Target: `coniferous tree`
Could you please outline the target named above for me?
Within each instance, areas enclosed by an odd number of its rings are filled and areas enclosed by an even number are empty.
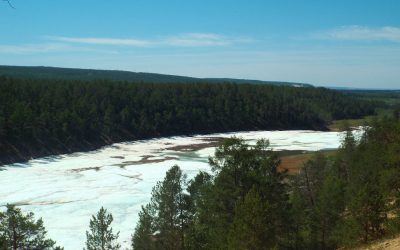
[[[334,175],[328,174],[325,178],[317,194],[315,207],[311,211],[310,218],[311,238],[312,242],[311,246],[317,249],[333,249],[339,246],[336,238],[335,230],[339,224],[342,215],[345,210],[344,190],[344,186],[342,181]]]
[[[178,166],[176,165],[166,172],[166,176],[162,182],[158,182],[156,186],[153,189],[151,202],[145,207],[142,210],[139,222],[135,230],[132,240],[132,244],[136,250],[144,246],[148,246],[151,250],[153,246],[157,249],[164,249],[168,250],[181,249],[185,249],[185,231],[187,227],[188,221],[187,198],[184,190],[186,183],[186,177]],[[154,246],[153,243],[146,244],[148,240],[154,241]]]
[[[185,236],[184,232],[186,228],[187,221],[186,204],[186,200],[184,192],[184,186],[186,181],[186,177],[178,166],[174,165],[166,174],[166,176],[162,183],[160,183],[153,192],[153,196],[158,212],[155,222],[159,232],[157,237],[159,243],[162,248],[167,250],[180,249],[185,249]]]
[[[333,119],[356,118],[373,113],[377,103],[354,98],[331,90],[320,88],[297,88],[282,86],[223,83],[217,84],[213,83],[181,84],[183,83],[143,84],[139,82],[83,81],[16,79],[0,75],[0,163],[29,159],[33,157],[84,150],[102,146],[109,143],[162,136],[244,130],[308,128],[306,129],[322,129]]]
[[[145,206],[142,206],[142,210],[139,213],[139,220],[134,232],[132,236],[132,248],[136,250],[136,249],[145,250],[156,250],[156,243],[155,245],[156,240],[155,216],[155,210],[151,203]]]
[[[225,141],[216,151],[214,157],[210,158],[210,163],[213,169],[215,176],[211,185],[207,188],[205,205],[199,212],[200,219],[198,223],[198,228],[206,228],[205,238],[208,243],[205,248],[214,249],[227,248],[229,232],[232,224],[235,219],[235,210],[236,204],[244,199],[249,191],[253,188],[257,189],[263,201],[270,205],[269,216],[275,229],[276,235],[280,235],[280,239],[286,238],[286,230],[288,215],[287,191],[283,180],[285,175],[277,171],[279,160],[274,152],[270,151],[268,141],[261,140],[254,146],[247,145],[242,138],[232,138]],[[276,240],[276,245],[283,242]]]
[[[213,174],[200,173],[186,185],[180,169],[175,166],[168,172],[164,180],[153,189],[152,199],[149,205],[143,208],[132,242],[134,249],[327,249],[355,246],[378,238],[385,234],[398,232],[400,225],[398,217],[400,209],[399,195],[400,133],[400,122],[394,118],[378,122],[369,129],[361,139],[356,138],[348,131],[339,152],[328,158],[319,153],[307,162],[299,175],[292,177],[278,171],[279,160],[276,154],[268,149],[268,141],[260,140],[254,145],[247,145],[241,138],[231,138],[223,142],[209,160]]]
[[[318,185],[313,185],[314,181],[303,182],[298,180],[305,180],[306,172],[310,173],[308,166],[314,161],[308,162],[293,184],[292,202],[296,225],[301,232],[296,235],[296,242],[300,245],[310,248],[323,249],[329,249],[342,246],[351,247],[361,243],[366,243],[379,238],[384,234],[397,232],[400,228],[397,217],[392,215],[397,214],[399,206],[397,202],[398,194],[400,138],[398,134],[400,130],[400,123],[394,119],[384,119],[374,123],[371,128],[367,128],[363,136],[356,140],[351,131],[347,131],[342,145],[332,161],[327,167],[327,171],[320,172]],[[323,170],[323,164],[317,164],[316,167],[320,166]],[[310,200],[310,194],[314,194]]]
[[[107,210],[102,207],[99,211],[96,216],[93,215],[89,226],[91,231],[86,231],[86,239],[87,237],[86,244],[87,250],[113,250],[120,249],[120,245],[116,242],[119,236],[119,232],[114,235],[111,225],[113,218],[111,213],[107,213]]]
[[[206,240],[207,236],[207,226],[201,224],[200,221],[203,221],[207,214],[202,212],[206,207],[208,201],[207,197],[210,187],[212,183],[212,176],[205,172],[201,172],[196,175],[194,179],[190,180],[187,189],[188,194],[187,199],[188,223],[186,245],[187,249],[204,249],[207,244]]]
[[[237,250],[249,249],[254,250],[264,250],[276,248],[278,244],[278,236],[275,231],[275,224],[271,206],[269,205],[268,201],[264,201],[255,189],[251,189],[246,195],[243,200],[238,202],[235,208],[235,216],[228,237],[228,249]]]
[[[7,208],[5,212],[0,212],[0,249],[11,249],[15,250],[20,249],[38,249],[42,250],[59,249],[63,249],[59,247],[55,247],[56,242],[50,239],[46,238],[47,233],[43,225],[42,219],[35,221],[33,213],[22,214],[21,210],[13,205],[7,205],[6,208]]]

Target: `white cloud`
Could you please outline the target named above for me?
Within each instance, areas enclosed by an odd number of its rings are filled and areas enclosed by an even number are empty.
[[[215,34],[199,33],[188,33],[190,34],[178,35],[180,36],[169,37],[159,42],[163,44],[171,46],[192,47],[215,46],[222,46],[232,44],[234,41],[227,38],[223,36]]]
[[[324,32],[320,32],[313,35],[313,37],[321,39],[337,40],[360,41],[383,41],[400,42],[400,27],[385,26],[385,27],[374,28],[362,26],[343,26],[338,28]]]
[[[118,54],[118,52],[114,50],[110,50],[91,48],[88,47],[74,46],[64,43],[46,43],[42,44],[22,44],[18,45],[0,44],[0,54],[13,54],[20,55],[35,54],[48,53],[71,52],[100,52],[104,54]]]
[[[85,37],[87,38],[66,37],[50,37],[50,39],[57,41],[73,43],[91,44],[104,45],[116,45],[137,46],[142,46],[140,47],[149,46],[150,42],[144,40],[130,39],[126,39],[106,38],[93,38]]]
[[[35,53],[48,52],[64,50],[67,46],[60,44],[40,44],[36,45],[32,44],[22,45],[1,45],[0,43],[0,53],[15,54],[22,54]]]
[[[231,38],[223,36],[218,34],[208,33],[187,33],[185,34],[165,37],[157,39],[136,39],[131,38],[127,39],[123,38],[116,38],[94,37],[47,37],[54,41],[58,41],[72,43],[90,44],[97,45],[131,46],[134,47],[211,47],[231,45],[231,44],[238,43],[248,42],[252,41],[251,39],[235,38]]]
[[[16,45],[4,44],[0,44],[0,54],[26,54],[41,53],[64,52],[76,51],[95,52],[117,54],[119,50],[114,46],[135,47],[139,47],[144,48],[149,47],[153,48],[158,47],[218,47],[241,43],[247,43],[255,41],[248,38],[233,38],[211,33],[187,33],[179,35],[163,37],[158,39],[136,39],[118,38],[96,37],[74,37],[52,36],[46,36],[42,38],[47,41],[45,43],[31,44],[20,44]],[[99,45],[110,46],[107,48],[99,48],[92,45]]]

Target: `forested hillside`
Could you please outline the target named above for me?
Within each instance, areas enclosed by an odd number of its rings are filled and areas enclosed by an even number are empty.
[[[299,88],[267,85],[198,83],[194,84],[166,83],[143,83],[99,81],[28,80],[0,77],[0,163],[25,160],[33,157],[91,149],[115,142],[162,136],[246,130],[279,129],[324,129],[327,122],[333,119],[354,118],[374,113],[374,103],[349,97],[334,91],[321,88]]]
[[[365,100],[372,100],[379,101],[385,103],[387,108],[393,108],[391,109],[399,108],[400,106],[400,90],[349,90],[343,89],[345,90],[338,90],[341,92],[346,94],[350,96],[356,97]]]
[[[200,82],[209,83],[213,82],[218,83],[226,82],[233,83],[280,85],[302,87],[310,87],[313,85],[302,83],[297,83],[277,81],[265,81],[246,79],[222,78],[199,78],[182,76],[161,74],[153,73],[135,72],[116,70],[101,70],[89,69],[67,68],[53,67],[31,66],[4,66],[0,65],[0,75],[23,79],[42,79],[65,80],[98,80],[121,81],[130,81],[148,83],[196,83]]]

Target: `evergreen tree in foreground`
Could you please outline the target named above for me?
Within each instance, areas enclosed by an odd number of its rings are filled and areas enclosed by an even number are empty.
[[[354,247],[387,236],[399,235],[400,229],[400,121],[395,119],[387,119],[379,122],[367,130],[362,138],[355,138],[349,130],[340,149],[334,155],[315,154],[303,167],[301,172],[295,176],[289,176],[278,170],[279,160],[276,154],[269,149],[268,141],[261,140],[255,145],[247,145],[243,139],[237,138],[226,139],[216,150],[215,155],[209,159],[213,174],[201,172],[192,180],[186,183],[184,176],[178,166],[171,167],[163,181],[158,183],[153,190],[151,202],[142,209],[137,227],[132,238],[133,249],[148,250],[164,249],[211,250],[216,249],[241,250],[288,249],[335,249],[343,247]]]
[[[295,224],[294,243],[296,249],[334,249],[342,247],[354,247],[360,244],[365,244],[383,237],[398,235],[400,228],[399,214],[400,208],[399,198],[400,162],[400,124],[398,120],[390,118],[375,122],[372,127],[366,129],[364,135],[360,138],[355,138],[350,130],[348,130],[341,146],[333,158],[324,160],[319,156],[314,157],[304,165],[301,173],[295,177],[291,184],[292,190],[291,194],[292,214]]]
[[[186,177],[178,166],[176,165],[166,172],[166,176],[163,181],[157,183],[152,192],[152,200],[147,206],[143,207],[139,215],[139,221],[132,239],[132,245],[134,249],[146,250],[157,249],[176,250],[185,249],[185,230],[187,227],[188,221],[187,196],[184,192],[184,188],[186,184]]]
[[[253,146],[246,144],[242,138],[231,138],[218,148],[214,157],[209,159],[213,170],[213,175],[201,172],[187,185],[185,177],[178,166],[173,166],[167,173],[163,181],[158,183],[153,190],[151,202],[143,208],[139,215],[139,221],[132,239],[132,245],[134,249],[233,249],[266,249],[282,245],[287,234],[288,212],[286,189],[283,179],[284,175],[276,171],[279,161],[276,155],[269,148],[268,141],[260,140]]]
[[[154,236],[155,232],[154,225],[155,212],[153,204],[147,204],[146,206],[142,206],[142,210],[139,213],[139,221],[132,236],[132,249],[150,250],[155,249],[155,241]]]
[[[236,250],[248,249],[255,250],[265,250],[277,247],[275,233],[274,219],[271,215],[271,207],[268,202],[263,200],[259,194],[255,189],[251,189],[245,197],[243,201],[238,202],[235,209],[235,216],[228,238],[228,243],[229,249]]]
[[[46,238],[47,233],[43,225],[42,219],[35,221],[33,213],[22,214],[21,210],[13,205],[7,205],[7,208],[5,212],[0,212],[0,249],[11,249],[15,250],[20,249],[35,249],[40,250],[63,249],[59,247],[55,247],[55,241]]]
[[[87,239],[86,244],[87,250],[113,250],[120,249],[120,245],[116,241],[119,236],[119,232],[115,234],[110,226],[113,220],[112,214],[107,212],[107,210],[102,207],[99,211],[96,216],[93,215],[90,221],[90,232],[86,231],[86,235]]]

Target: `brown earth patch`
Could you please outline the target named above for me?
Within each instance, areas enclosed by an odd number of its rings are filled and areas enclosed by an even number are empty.
[[[308,161],[311,158],[312,154],[308,153],[304,154],[292,155],[287,156],[283,156],[279,159],[281,160],[279,167],[278,165],[278,171],[282,172],[287,171],[288,174],[292,175],[299,174],[302,167],[303,167],[304,163]]]
[[[100,167],[86,167],[88,168],[84,168],[72,169],[68,171],[70,172],[77,173],[85,171],[94,170],[98,171],[102,168]]]
[[[205,137],[201,138],[202,141],[206,141],[219,142],[223,141],[223,140],[227,138],[221,137]]]
[[[204,137],[206,138],[201,138],[202,141],[205,141],[205,143],[192,144],[186,145],[180,145],[166,148],[166,149],[163,150],[169,150],[183,152],[191,152],[200,150],[205,148],[212,147],[216,147],[220,145],[220,143],[226,138],[220,137]]]
[[[371,244],[367,246],[362,246],[354,249],[357,250],[399,250],[400,248],[400,237],[396,237],[398,238],[388,239],[372,243]]]
[[[118,174],[121,176],[132,179],[139,180],[139,181],[144,180],[141,178],[141,174],[131,175],[133,176]]]
[[[123,159],[126,157],[122,156],[111,156],[111,158],[119,159]]]
[[[156,156],[151,155],[145,155],[138,161],[127,161],[123,162],[120,164],[116,164],[113,166],[118,166],[122,168],[123,168],[130,165],[139,165],[149,163],[157,163],[166,161],[170,160],[174,160],[178,159],[178,157],[174,157],[168,156],[164,158],[160,159],[151,159],[151,158]]]
[[[289,151],[284,151],[278,152],[278,155],[281,161],[279,166],[278,167],[278,171],[284,172],[283,171],[287,170],[288,174],[293,175],[299,174],[303,166],[311,157],[317,153],[320,153],[329,158],[330,157],[334,156],[336,154],[336,150],[325,150],[317,152],[309,151],[303,151],[293,150],[295,151],[287,150]]]

